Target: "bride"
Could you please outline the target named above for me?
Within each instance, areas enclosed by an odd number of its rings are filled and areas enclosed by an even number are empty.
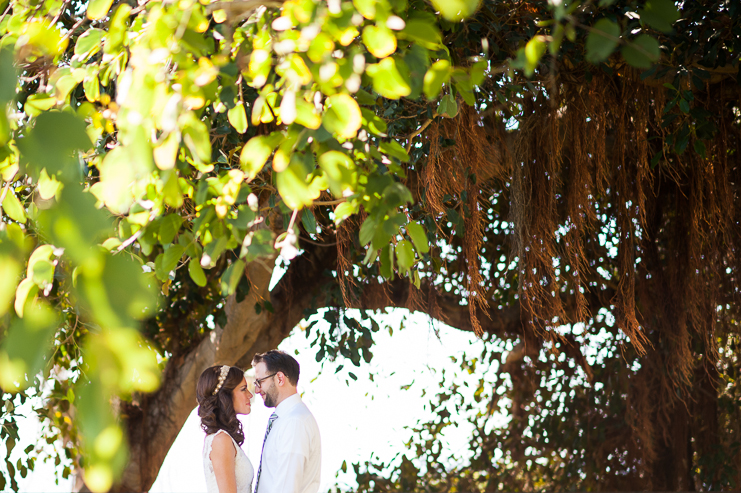
[[[248,389],[248,385],[242,370],[227,365],[210,367],[201,374],[197,386],[198,413],[201,418],[201,426],[207,435],[204,442],[203,459],[208,493],[251,493],[254,468],[240,445],[245,441],[241,422],[237,418],[237,414],[249,414],[251,410],[250,400],[253,396]]]

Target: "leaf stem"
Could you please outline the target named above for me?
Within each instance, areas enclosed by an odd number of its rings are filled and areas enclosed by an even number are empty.
[[[436,111],[432,118],[425,121],[419,129],[415,131],[407,137],[408,141],[406,152],[407,151],[408,154],[411,150],[412,142],[413,138],[420,134],[433,122],[436,117],[440,116]]]
[[[317,200],[313,201],[313,205],[337,205],[345,202],[348,200],[345,198],[341,198],[343,199],[340,199],[324,201]]]

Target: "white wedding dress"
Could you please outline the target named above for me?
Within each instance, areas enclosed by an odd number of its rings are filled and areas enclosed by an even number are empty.
[[[235,459],[235,465],[236,487],[237,493],[252,493],[252,483],[254,475],[254,469],[249,459],[243,450],[225,430],[220,430],[216,433],[207,435],[205,439],[203,451],[203,460],[207,489],[207,493],[219,493],[218,485],[216,479],[210,455],[214,437],[219,433],[224,433],[231,438],[237,452]]]

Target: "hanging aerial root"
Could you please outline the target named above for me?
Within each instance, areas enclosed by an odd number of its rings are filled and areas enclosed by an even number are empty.
[[[429,152],[427,162],[423,169],[422,175],[425,188],[425,199],[430,210],[437,214],[442,214],[446,211],[442,200],[445,193],[445,186],[444,182],[446,173],[442,168],[441,155],[442,151],[440,142],[441,134],[440,123],[433,123],[426,132],[425,136],[429,144]]]
[[[510,213],[515,226],[514,249],[519,259],[519,284],[518,289],[520,304],[524,317],[533,328],[547,338],[558,338],[549,328],[563,324],[566,318],[553,259],[558,257],[556,244],[555,233],[559,226],[556,205],[557,176],[561,166],[560,114],[541,96],[537,101],[526,100],[524,110],[525,117],[522,121],[513,151],[512,195]]]
[[[566,191],[566,218],[565,227],[567,231],[564,240],[565,258],[571,268],[570,273],[572,285],[571,290],[574,295],[576,307],[575,316],[571,318],[570,322],[586,322],[590,315],[586,294],[589,288],[584,281],[589,270],[585,248],[584,238],[591,230],[596,219],[594,210],[595,194],[595,177],[600,173],[597,159],[590,159],[590,141],[594,147],[601,147],[604,155],[604,142],[599,146],[589,132],[596,130],[589,127],[588,122],[591,117],[589,102],[584,99],[579,91],[574,90],[566,96],[566,117],[569,140],[569,152],[565,154],[564,160],[568,170],[568,185]]]
[[[353,267],[353,261],[350,249],[353,239],[353,231],[356,231],[362,223],[363,219],[358,219],[351,217],[341,223],[337,228],[337,277],[343,299],[343,303],[347,307],[353,306],[357,302],[357,298],[354,288],[358,286],[352,271]]]
[[[446,212],[442,199],[446,194],[459,199],[461,215],[464,219],[464,231],[461,260],[465,263],[465,287],[468,293],[469,315],[474,332],[480,336],[484,332],[478,318],[478,312],[488,313],[488,306],[479,256],[482,247],[485,222],[483,207],[486,195],[481,191],[491,179],[502,179],[507,176],[508,164],[502,159],[501,142],[492,142],[474,108],[462,104],[458,116],[453,119],[444,119],[430,126],[424,137],[429,143],[429,153],[423,176],[426,189],[426,200],[431,210],[440,215]],[[443,139],[452,139],[456,144],[444,149],[442,145]]]
[[[604,194],[609,175],[609,166],[607,160],[606,144],[607,140],[607,119],[608,111],[606,107],[606,101],[609,84],[600,77],[595,77],[587,90],[588,111],[589,121],[587,125],[586,144],[592,157],[595,193]]]
[[[647,372],[639,372],[632,380],[627,393],[625,421],[631,430],[629,443],[632,449],[640,452],[633,455],[643,458],[637,466],[642,470],[638,471],[650,479],[649,466],[657,458],[656,441],[656,418],[654,412],[656,397],[653,392],[652,384],[649,380],[651,375]]]
[[[617,229],[619,240],[617,257],[619,277],[618,285],[612,302],[615,307],[616,324],[628,337],[639,354],[645,354],[645,347],[649,342],[642,330],[637,318],[635,300],[635,253],[636,245],[635,228],[638,223],[645,224],[645,213],[644,209],[645,197],[643,190],[644,160],[640,155],[636,156],[633,150],[638,148],[640,153],[642,148],[633,141],[636,135],[629,126],[632,121],[642,119],[627,112],[632,109],[618,101],[635,101],[635,92],[633,87],[627,83],[622,85],[620,94],[612,94],[620,98],[610,102],[612,107],[619,108],[613,123],[615,138],[612,163],[615,186],[615,194]],[[644,221],[637,221],[640,216]]]

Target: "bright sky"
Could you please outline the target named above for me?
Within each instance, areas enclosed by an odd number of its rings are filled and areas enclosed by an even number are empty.
[[[401,329],[401,322],[406,310],[396,310],[384,319],[394,329],[393,336],[383,329],[374,335],[373,361],[356,369],[349,361],[326,362],[322,371],[320,364],[315,361],[316,349],[308,347],[310,342],[300,330],[296,330],[279,347],[296,356],[301,366],[299,389],[304,401],[316,417],[322,436],[322,485],[320,491],[325,492],[337,483],[341,489],[353,485],[354,474],[336,474],[346,460],[349,472],[353,462],[365,462],[373,455],[383,460],[391,459],[404,450],[403,443],[411,434],[404,428],[430,416],[425,406],[440,390],[441,371],[445,370],[449,375],[460,367],[450,359],[466,352],[470,356],[479,354],[483,343],[472,334],[439,325],[439,340],[424,315],[409,315]],[[205,492],[205,482],[201,458],[204,434],[200,429],[197,414],[194,410],[168,454],[151,492]],[[264,407],[259,395],[253,402],[252,414],[242,417],[246,438],[243,448],[257,470],[264,433],[271,410]],[[20,483],[23,492],[56,491],[71,491],[72,482],[62,480],[58,486],[54,484],[54,465],[38,463],[36,470]],[[450,453],[466,451],[470,428],[464,424],[445,436]],[[15,449],[20,451],[38,435],[38,423],[28,418],[22,431],[22,443]],[[347,377],[350,370],[359,378],[356,382]],[[473,385],[479,376],[469,376]],[[344,369],[334,374],[341,363]],[[407,391],[401,388],[414,382]],[[369,380],[372,372],[375,380]]]

